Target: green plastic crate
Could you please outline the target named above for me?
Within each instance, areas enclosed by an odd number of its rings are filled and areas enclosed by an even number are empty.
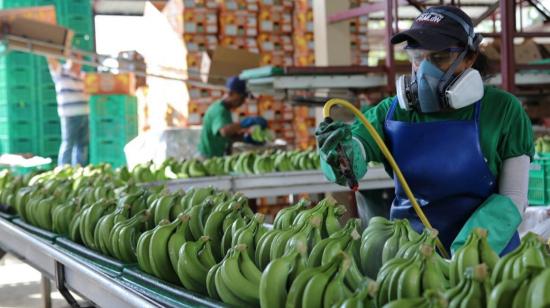
[[[0,8],[6,9],[24,7],[28,7],[35,6],[35,1],[37,0],[0,0]]]
[[[93,35],[89,34],[82,34],[78,33],[80,34],[75,34],[73,38],[73,46],[79,49],[85,50],[88,51],[93,51],[94,49],[94,42]]]
[[[90,122],[90,136],[96,136],[102,138],[111,138],[119,140],[123,142],[127,142],[135,138],[138,134],[138,125],[137,118],[127,118],[122,120],[115,118],[96,118]]]
[[[37,84],[42,85],[48,85],[53,84],[53,80],[51,75],[50,72],[49,67],[43,67],[39,66],[36,71]]]
[[[14,121],[28,121],[30,115],[32,118],[36,113],[36,105],[27,103],[14,103],[12,104],[0,102],[0,120],[3,119]]]
[[[4,137],[15,138],[29,138],[34,139],[36,135],[36,125],[35,120],[31,119],[23,120],[15,120],[7,118],[3,118],[5,119],[0,119],[0,136]]]
[[[57,156],[59,152],[60,144],[61,146],[61,137],[59,136],[42,136],[38,142],[38,154],[41,156],[46,157],[50,157]]]
[[[43,136],[55,136],[60,137],[61,135],[60,120],[58,119],[41,119],[40,130],[40,135]]]
[[[78,34],[89,34],[93,33],[93,22],[90,13],[89,15],[71,14],[72,15],[67,15],[61,18],[61,24],[66,27],[72,30]]]
[[[36,153],[36,145],[33,138],[18,138],[4,137],[0,137],[0,153],[5,154],[5,153],[16,154],[32,153]]]
[[[132,118],[137,117],[137,97],[128,95],[94,95],[90,97],[90,111],[91,117],[96,117],[100,118],[103,117],[110,118],[108,117],[120,118],[127,117]]]
[[[550,202],[550,159],[546,157],[540,157],[542,158],[537,158],[531,163],[529,173],[529,177],[528,200],[530,205],[544,205]]]
[[[33,83],[35,76],[35,72],[34,68],[27,66],[22,66],[18,67],[13,67],[8,69],[4,69],[0,70],[0,84],[9,87],[22,85],[23,86]]]
[[[55,84],[52,82],[53,83],[49,83],[38,85],[37,86],[37,100],[38,102],[49,101],[56,101],[57,97],[55,88]]]
[[[55,101],[39,101],[37,105],[37,107],[39,119],[50,120],[59,120],[59,117],[57,109],[57,102]]]
[[[34,66],[34,58],[31,54],[22,52],[12,51],[5,54],[0,54],[0,70],[3,70],[20,67],[26,67],[30,68]]]
[[[31,85],[27,85],[7,86],[0,83],[0,102],[5,103],[31,103],[35,101],[35,92]]]
[[[126,164],[124,149],[126,142],[122,142],[118,140],[108,139],[98,139],[91,136],[90,139],[90,161],[92,164],[107,163],[111,164],[114,167],[118,167]]]
[[[536,206],[545,205],[546,203],[546,191],[543,189],[535,189],[529,188],[528,191],[528,201],[530,206]]]
[[[64,15],[77,15],[92,16],[92,6],[90,0],[73,0],[69,1],[63,0],[57,0],[57,7],[59,12]]]

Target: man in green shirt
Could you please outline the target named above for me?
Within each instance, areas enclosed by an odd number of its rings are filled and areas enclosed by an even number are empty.
[[[237,123],[233,122],[231,111],[238,108],[244,104],[249,94],[246,88],[246,82],[235,76],[228,79],[226,86],[228,91],[222,99],[215,102],[207,109],[203,121],[203,125],[200,137],[200,141],[198,149],[202,157],[207,158],[229,154],[232,141],[242,140],[247,133],[249,127],[256,124],[260,125],[265,128],[267,124],[264,118],[258,117],[248,117]]]
[[[409,30],[397,34],[391,39],[394,44],[405,42],[413,73],[399,78],[397,84],[397,96],[383,100],[380,104],[363,113],[385,142],[407,181],[416,200],[432,225],[439,230],[439,237],[446,248],[455,251],[462,246],[473,228],[480,227],[488,230],[490,244],[495,251],[505,254],[519,245],[519,237],[517,232],[527,200],[529,162],[534,153],[533,134],[530,122],[519,101],[510,93],[484,85],[480,73],[483,67],[479,50],[480,36],[475,33],[470,17],[456,7],[441,6],[428,8],[417,18]],[[340,159],[343,155],[349,159],[354,176],[361,179],[367,171],[367,161],[376,161],[384,163],[389,173],[393,175],[384,156],[367,130],[361,123],[348,124],[327,119],[316,132],[323,171],[328,179],[344,186],[347,182]],[[390,212],[391,219],[408,219],[416,230],[420,232],[423,227],[399,181],[395,181],[395,197]]]

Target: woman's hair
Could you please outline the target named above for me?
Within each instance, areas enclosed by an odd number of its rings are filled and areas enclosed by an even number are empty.
[[[472,66],[472,68],[478,70],[483,80],[485,80],[489,78],[493,72],[490,64],[489,59],[485,54],[480,51],[468,51],[466,58],[469,58],[476,57],[476,58]]]

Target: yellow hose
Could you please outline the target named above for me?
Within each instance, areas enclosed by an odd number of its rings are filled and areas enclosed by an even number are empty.
[[[323,108],[323,116],[326,118],[330,117],[330,110],[335,105],[340,105],[354,113],[355,115],[365,127],[371,135],[394,171],[401,185],[412,205],[416,213],[420,220],[426,228],[433,228],[423,211],[417,202],[413,194],[401,171],[387,147],[373,126],[368,121],[366,118],[357,108],[347,101],[342,99],[334,98],[326,102]],[[440,240],[436,237],[436,244],[443,257],[450,258],[446,250]]]

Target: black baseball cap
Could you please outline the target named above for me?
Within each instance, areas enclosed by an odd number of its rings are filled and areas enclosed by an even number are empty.
[[[471,18],[459,8],[451,6],[435,6],[427,9],[418,16],[409,30],[403,31],[394,35],[391,39],[391,44],[396,44],[407,41],[407,46],[413,48],[419,48],[436,51],[445,49],[455,45],[464,46],[468,46],[468,35],[462,24],[445,14],[445,11],[461,19],[471,27],[473,28],[473,24]]]

